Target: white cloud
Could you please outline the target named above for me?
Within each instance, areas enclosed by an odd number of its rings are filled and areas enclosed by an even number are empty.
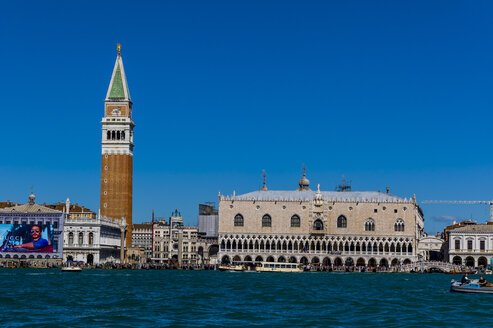
[[[442,216],[438,215],[440,216],[435,216],[431,217],[432,220],[442,222],[451,222],[455,220],[455,221],[459,221],[461,219],[458,217],[452,216],[440,215]]]

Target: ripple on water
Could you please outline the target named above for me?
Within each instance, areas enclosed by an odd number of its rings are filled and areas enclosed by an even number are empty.
[[[6,327],[26,326],[30,325],[56,327],[160,327],[164,326],[183,327],[205,326],[218,327],[229,325],[245,326],[258,325],[307,327],[324,326],[342,327],[353,326],[375,327],[444,326],[468,326],[481,325],[489,321],[489,310],[493,304],[493,295],[478,295],[456,294],[449,292],[450,276],[435,274],[427,275],[356,273],[352,274],[338,273],[269,274],[227,273],[208,271],[152,271],[86,270],[79,274],[65,274],[57,270],[37,269],[0,269],[0,323]]]

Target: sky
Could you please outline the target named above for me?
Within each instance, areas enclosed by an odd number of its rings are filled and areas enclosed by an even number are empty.
[[[198,203],[217,202],[217,194],[247,193],[262,186],[262,169],[266,169],[269,190],[296,190],[304,162],[313,189],[320,182],[322,190],[332,190],[344,174],[357,191],[389,191],[399,197],[416,197],[425,214],[425,231],[435,234],[456,219],[465,218],[485,222],[489,215],[488,205],[440,205],[420,204],[425,200],[493,200],[493,158],[491,138],[493,74],[493,1],[245,1],[21,1],[0,2],[0,102],[2,151],[0,157],[0,199],[25,203],[32,186],[38,202],[63,202],[66,198],[97,211],[99,204],[101,159],[101,119],[104,113],[104,101],[116,56],[116,43],[120,43],[133,106],[135,127],[133,222],[149,221],[153,208],[157,217],[168,217],[176,207],[183,213],[185,224],[197,224]]]

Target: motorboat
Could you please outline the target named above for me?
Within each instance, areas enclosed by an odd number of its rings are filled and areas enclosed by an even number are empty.
[[[478,293],[493,294],[493,284],[487,284],[486,286],[482,286],[480,285],[478,280],[476,279],[474,280],[470,280],[466,283],[462,283],[458,281],[452,280],[451,283],[450,291],[452,292],[469,293]]]
[[[218,268],[219,271],[237,272],[242,272],[246,270],[245,266],[243,265],[220,265]]]
[[[81,272],[82,270],[82,268],[81,267],[69,266],[67,267],[62,267],[61,270],[63,272]]]

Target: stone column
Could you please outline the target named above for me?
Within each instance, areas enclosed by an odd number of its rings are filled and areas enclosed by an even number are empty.
[[[184,230],[180,229],[178,231],[178,264],[180,268],[182,266],[183,248],[183,231]]]
[[[122,222],[123,223],[120,229],[121,231],[121,244],[120,259],[120,263],[123,264],[126,262],[125,253],[126,253],[125,251],[126,229],[126,225],[125,220],[123,217]]]

